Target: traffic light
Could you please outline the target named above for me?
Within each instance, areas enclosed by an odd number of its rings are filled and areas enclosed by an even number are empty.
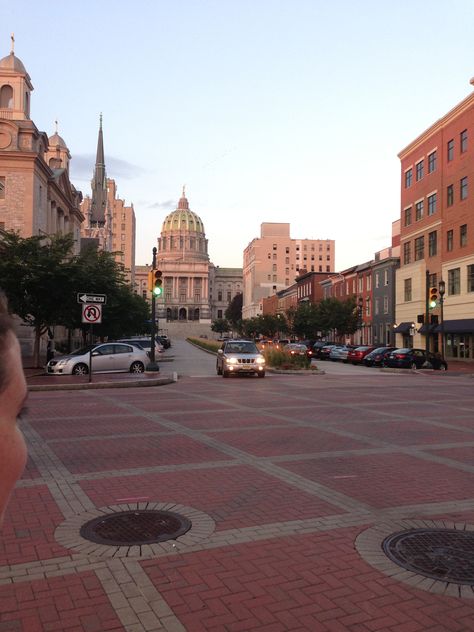
[[[163,291],[162,285],[163,283],[163,275],[161,270],[154,270],[153,273],[153,287],[152,291],[155,297],[159,297],[162,295]]]
[[[429,308],[432,309],[436,308],[438,303],[438,288],[435,286],[429,288],[429,298],[428,302],[429,304]]]
[[[148,284],[148,289],[151,293],[153,291],[154,285],[154,271],[152,270],[150,271],[149,271],[147,276]]]

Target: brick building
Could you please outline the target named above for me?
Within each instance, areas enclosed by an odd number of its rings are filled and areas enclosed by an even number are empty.
[[[447,288],[444,298],[444,333],[445,351],[448,358],[473,358],[474,329],[474,231],[473,198],[474,172],[474,93],[471,93],[400,152],[401,170],[401,264],[397,274],[396,315],[398,324],[397,343],[425,347],[428,332],[430,350],[442,351],[440,306],[430,311],[426,322],[426,306],[427,288],[439,285],[442,280]],[[425,319],[423,328],[418,321],[423,315]]]

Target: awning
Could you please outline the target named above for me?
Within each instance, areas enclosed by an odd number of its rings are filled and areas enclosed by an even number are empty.
[[[444,333],[457,334],[463,334],[474,333],[474,319],[459,319],[457,320],[445,320],[443,324],[443,329]],[[435,332],[438,333],[442,331],[441,324],[438,324],[435,329]]]
[[[393,329],[394,334],[395,333],[400,333],[405,334],[409,333],[409,332],[412,327],[412,322],[403,322]]]
[[[431,324],[427,326],[428,325],[424,324],[418,329],[418,333],[425,335],[428,327],[428,333],[435,333],[436,329],[438,325],[434,324]]]

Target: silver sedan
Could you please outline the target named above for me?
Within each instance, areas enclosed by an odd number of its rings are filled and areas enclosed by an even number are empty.
[[[92,373],[122,372],[143,373],[150,360],[145,350],[127,344],[114,342],[116,343],[103,343],[81,348],[68,355],[59,356],[50,360],[47,364],[47,373],[53,375],[85,375],[89,373],[90,367],[90,359],[92,359]]]

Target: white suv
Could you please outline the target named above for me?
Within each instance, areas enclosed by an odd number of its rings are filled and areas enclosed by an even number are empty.
[[[216,370],[218,375],[222,375],[226,379],[230,374],[243,373],[255,374],[260,378],[265,377],[265,359],[259,351],[254,342],[246,340],[230,340],[224,342],[222,346],[217,353]]]

